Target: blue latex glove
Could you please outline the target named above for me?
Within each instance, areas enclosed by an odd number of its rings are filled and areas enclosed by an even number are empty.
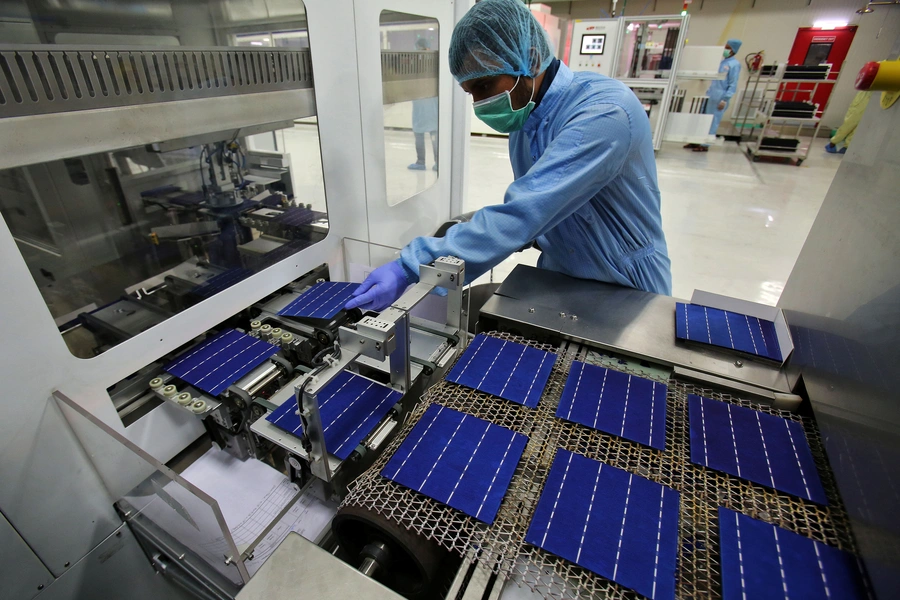
[[[393,261],[374,270],[353,293],[353,298],[346,303],[345,309],[350,309],[358,307],[364,310],[380,311],[385,309],[401,296],[411,282],[405,270],[398,261]]]

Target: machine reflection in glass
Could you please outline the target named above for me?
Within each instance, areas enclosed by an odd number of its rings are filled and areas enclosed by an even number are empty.
[[[242,281],[325,237],[328,230],[315,125],[288,121],[103,153],[0,171],[0,210],[71,352],[87,359]]]

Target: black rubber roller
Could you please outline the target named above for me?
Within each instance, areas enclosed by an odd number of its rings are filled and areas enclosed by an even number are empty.
[[[359,563],[371,555],[373,547],[380,542],[385,548],[384,557],[376,557],[382,562],[374,577],[401,595],[411,596],[420,593],[431,584],[448,552],[437,544],[377,514],[355,506],[343,506],[332,521],[332,529],[342,547]]]

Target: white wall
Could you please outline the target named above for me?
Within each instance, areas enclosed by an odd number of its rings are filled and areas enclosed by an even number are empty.
[[[860,25],[846,63],[845,74],[835,87],[833,106],[825,114],[824,127],[838,126],[854,93],[852,87],[858,70],[866,61],[883,59],[900,30],[900,19],[894,15],[900,11],[897,7],[875,7],[875,12],[858,16],[855,11],[865,4],[864,0],[693,0],[690,9],[691,19],[688,44],[701,45],[724,45],[727,39],[737,38],[744,42],[738,57],[741,61],[749,53],[765,50],[766,63],[786,61],[799,28],[811,26],[818,20],[838,20]],[[609,0],[583,0],[555,2],[551,0],[552,13],[558,16],[576,19],[604,17],[610,6]],[[642,15],[646,16],[681,13],[682,0],[628,0],[625,10],[625,16]],[[618,0],[618,14],[622,14],[623,0]],[[746,81],[747,73],[743,68],[741,85]]]

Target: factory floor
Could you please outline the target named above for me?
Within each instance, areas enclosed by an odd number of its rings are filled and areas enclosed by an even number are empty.
[[[708,153],[695,153],[682,149],[682,144],[665,143],[657,156],[658,179],[662,197],[663,225],[672,264],[673,296],[689,299],[695,288],[772,305],[776,304],[839,165],[842,157],[824,152],[825,138],[816,141],[808,159],[799,167],[781,162],[750,162],[733,141],[712,147]],[[473,137],[471,141],[468,192],[464,207],[467,212],[501,201],[512,176],[505,139]],[[519,263],[534,265],[539,254],[535,249],[512,256],[493,270],[493,281],[500,281]]]
[[[672,265],[674,297],[691,298],[694,288],[775,306],[843,156],[825,153],[826,138],[817,139],[809,156],[800,167],[777,160],[751,163],[736,143],[726,142],[712,147],[708,153],[695,153],[683,149],[681,143],[665,143],[657,156],[659,184],[662,195],[663,224]],[[505,138],[475,136],[470,139],[468,194],[463,203],[466,212],[502,201],[505,190],[513,178]],[[388,193],[393,204],[431,186],[436,179],[430,140],[426,138],[427,168],[423,171],[410,171],[406,167],[415,160],[414,138],[410,131],[385,130]],[[299,126],[284,132],[284,146],[293,163],[295,192],[321,210],[325,203],[316,127]],[[531,250],[511,256],[478,282],[502,281],[517,263],[535,265],[539,252]]]

